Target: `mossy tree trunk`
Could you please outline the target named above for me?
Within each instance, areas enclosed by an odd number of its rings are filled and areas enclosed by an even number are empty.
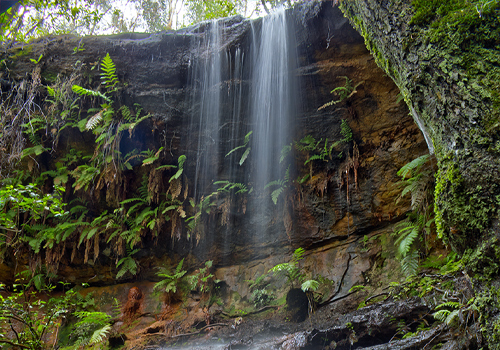
[[[436,223],[440,235],[460,254],[464,254],[469,273],[475,278],[481,294],[486,293],[485,281],[499,282],[500,268],[499,216],[500,202],[500,27],[500,1],[430,0],[342,0],[340,6],[346,16],[362,35],[380,67],[395,81],[405,99],[416,122],[426,137],[429,149],[438,158],[438,169],[435,196]],[[485,332],[490,341],[495,339],[495,332]],[[492,315],[499,325],[497,311]],[[494,297],[494,305],[499,305],[498,298]]]

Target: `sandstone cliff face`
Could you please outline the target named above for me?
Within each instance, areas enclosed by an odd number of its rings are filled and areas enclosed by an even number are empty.
[[[237,198],[224,211],[225,202],[218,200],[216,214],[207,219],[205,231],[188,239],[187,226],[182,222],[176,231],[167,223],[157,237],[144,237],[141,250],[136,256],[141,269],[138,277],[129,277],[127,282],[156,279],[154,267],[167,263],[174,264],[186,257],[185,267],[192,270],[207,260],[213,260],[215,277],[224,282],[230,294],[249,299],[248,280],[254,279],[275,265],[288,261],[295,248],[302,247],[307,251],[301,267],[311,276],[321,275],[333,281],[332,295],[343,296],[354,285],[362,283],[385,247],[365,242],[370,238],[392,232],[394,222],[404,217],[409,208],[408,202],[395,203],[400,190],[394,184],[399,180],[396,173],[401,166],[428,151],[425,140],[399,96],[399,90],[377,65],[365,46],[363,39],[331,3],[323,3],[313,8],[297,8],[289,13],[292,18],[298,58],[293,74],[299,82],[300,108],[296,111],[294,141],[311,134],[316,140],[340,140],[341,121],[345,120],[351,129],[354,142],[345,147],[343,156],[304,165],[308,155],[297,153],[294,158],[295,175],[313,174],[305,183],[293,185],[286,201],[270,208],[272,220],[263,222],[270,227],[269,233],[256,242],[254,229],[262,224],[253,219],[251,207],[245,213],[246,197]],[[8,69],[2,71],[2,81],[13,87],[28,79],[34,68],[29,58],[44,54],[39,66],[41,79],[37,94],[41,101],[45,96],[43,85],[50,85],[56,78],[67,79],[73,74],[75,84],[97,86],[97,62],[107,53],[113,58],[121,82],[126,84],[120,95],[122,103],[131,106],[136,102],[152,117],[139,124],[132,137],[124,136],[119,147],[123,154],[135,148],[140,151],[164,149],[159,160],[162,164],[176,164],[179,155],[187,155],[183,183],[185,191],[193,191],[197,160],[196,137],[185,123],[199,106],[190,97],[194,86],[191,80],[193,60],[203,54],[198,43],[207,35],[208,23],[179,31],[147,35],[127,35],[89,38],[49,37],[31,45],[31,55],[13,57],[17,49],[9,49],[3,53]],[[92,259],[85,259],[86,247],[77,248],[73,256],[70,248],[75,242],[69,240],[61,252],[57,272],[60,279],[74,283],[88,282],[100,286],[115,283],[115,258],[103,242],[100,246],[101,254]],[[155,171],[138,163],[129,171],[124,171],[119,185],[110,180],[105,186],[91,186],[91,190],[75,192],[71,182],[67,185],[66,200],[78,195],[86,199],[95,215],[125,199],[139,187],[142,175],[151,175]],[[219,50],[234,59],[237,51],[244,52],[250,48],[252,31],[260,25],[237,17],[224,20],[224,33]],[[71,128],[61,132],[54,152],[39,160],[40,172],[49,169],[70,149],[93,153],[93,135]],[[26,264],[30,253],[24,250],[24,255],[7,255],[0,271],[0,280],[11,281],[15,266]],[[346,76],[356,87],[355,92],[341,102],[320,110],[320,106],[339,97],[329,92],[346,83]],[[247,93],[253,82],[243,73],[240,81],[228,80],[226,86],[242,88],[243,105],[249,104]],[[212,159],[222,159],[235,144],[222,139],[218,153],[207,155]],[[169,176],[162,173],[156,177],[158,193],[169,190]],[[255,170],[251,160],[242,168],[236,167],[234,171],[244,174]],[[221,179],[225,179],[231,168],[221,166],[216,170]],[[145,301],[150,305],[159,301],[145,294]],[[241,126],[250,123],[242,111]],[[150,291],[151,286],[142,281],[143,291]],[[119,297],[124,304],[126,295],[122,292]],[[84,51],[73,50],[83,45]]]

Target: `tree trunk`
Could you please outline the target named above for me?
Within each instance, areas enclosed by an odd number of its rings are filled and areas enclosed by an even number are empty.
[[[438,160],[438,169],[435,196],[435,210],[438,232],[458,253],[462,254],[469,273],[474,276],[478,290],[483,297],[488,293],[485,281],[493,281],[494,286],[499,281],[500,255],[498,215],[500,207],[500,139],[499,135],[500,33],[498,26],[499,1],[454,4],[450,1],[426,2],[419,0],[343,0],[340,5],[344,13],[363,36],[378,64],[397,84],[409,107],[415,121],[425,135],[430,152],[435,154]],[[497,313],[498,303],[495,296],[488,313]],[[485,333],[490,341],[496,336],[493,326]]]

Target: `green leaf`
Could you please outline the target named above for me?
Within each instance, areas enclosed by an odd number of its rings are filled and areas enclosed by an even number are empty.
[[[239,163],[240,166],[244,163],[248,156],[250,152],[251,148],[249,148],[251,147],[247,148],[241,157]]]
[[[318,290],[319,286],[319,282],[315,280],[308,280],[304,282],[303,282],[301,286],[302,291],[306,292],[310,291],[314,291]]]
[[[90,96],[103,98],[105,100],[110,103],[112,102],[110,98],[100,92],[92,90],[87,89],[77,85],[73,85],[72,87],[72,91],[82,96]]]

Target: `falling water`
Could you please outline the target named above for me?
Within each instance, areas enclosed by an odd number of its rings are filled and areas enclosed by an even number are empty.
[[[266,185],[273,181],[281,180],[286,182],[285,175],[289,164],[285,161],[280,161],[281,151],[285,145],[289,145],[291,141],[297,105],[296,83],[293,75],[296,64],[295,46],[291,36],[285,11],[283,8],[262,19],[261,29],[252,28],[253,38],[253,66],[250,117],[254,132],[252,156],[253,164],[252,181],[258,194],[254,198],[255,244],[261,243],[269,234],[272,217],[276,215],[277,208],[270,200],[270,195],[272,188],[265,190]],[[285,195],[285,190],[280,196]]]
[[[196,154],[195,158],[196,162],[194,188],[194,197],[197,202],[217,176],[218,158],[220,143],[220,124],[221,102],[222,72],[226,67],[225,56],[221,51],[221,37],[223,28],[219,25],[218,21],[212,21],[209,25],[208,31],[203,39],[197,43],[200,57],[194,57],[192,80],[193,91],[192,96],[192,105],[197,107],[191,118],[189,129],[190,133],[189,137],[195,139]]]
[[[191,161],[196,161],[194,187],[194,197],[197,202],[217,189],[216,181],[226,181],[245,184],[254,190],[249,196],[248,210],[245,209],[248,223],[247,232],[253,234],[255,245],[268,239],[269,225],[278,208],[271,200],[270,191],[264,187],[271,181],[284,179],[288,164],[280,164],[280,156],[283,146],[290,144],[297,110],[297,91],[294,76],[296,64],[295,44],[292,38],[284,8],[257,22],[251,22],[250,43],[237,48],[224,46],[225,21],[213,21],[209,23],[206,33],[196,44],[199,57],[194,57],[191,69],[192,109],[189,126],[189,139],[196,153]],[[223,219],[225,228],[217,231],[222,233],[221,242],[225,252],[231,251],[232,222]],[[244,137],[252,131],[249,157],[241,165],[243,149],[225,156],[234,148],[242,145]],[[226,195],[224,203],[218,202],[219,207],[224,206],[225,210],[236,210],[234,192]],[[216,229],[209,226],[208,231],[213,233]],[[208,240],[214,239],[206,236]]]
[[[288,27],[284,8],[263,19],[262,26],[259,34],[254,28],[253,32],[254,40],[254,72],[252,81],[251,112],[251,121],[255,128],[254,145],[255,150],[254,157],[254,165],[256,169],[254,177],[256,188],[261,190],[268,182],[283,178],[284,173],[279,165],[281,148],[290,141],[292,116],[295,112],[293,104],[294,99],[292,81],[290,75],[292,68]]]

